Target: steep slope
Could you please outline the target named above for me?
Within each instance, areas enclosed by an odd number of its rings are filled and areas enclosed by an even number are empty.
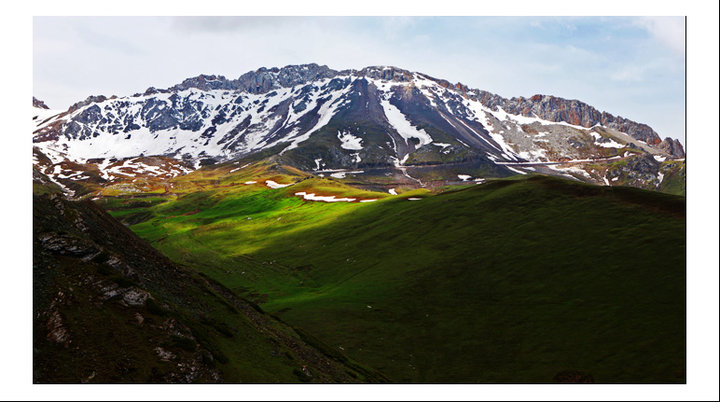
[[[271,188],[261,183],[275,173],[266,165],[237,166],[229,165],[195,172],[174,181],[184,181],[186,192],[138,205],[138,198],[105,198],[103,205],[171,259],[185,262],[322,340],[335,349],[386,373],[395,382],[531,382],[580,381],[646,383],[685,381],[685,218],[684,198],[623,187],[599,187],[546,177],[494,180],[468,187],[457,187],[436,195],[418,190],[383,197],[375,202],[318,202],[296,195],[301,192],[355,198],[369,198],[333,180],[284,175],[275,178],[289,187]]]
[[[68,160],[80,164],[94,164],[102,171],[109,163],[138,157],[159,156],[174,158],[194,167],[234,159],[269,150],[284,157],[284,162],[307,171],[383,169],[387,172],[399,170],[409,177],[414,177],[405,167],[431,172],[442,179],[453,178],[458,164],[474,177],[498,177],[535,171],[555,175],[568,175],[579,180],[610,185],[604,173],[608,161],[649,154],[664,160],[685,158],[682,146],[669,138],[663,141],[650,127],[597,110],[582,102],[549,96],[507,99],[487,92],[393,67],[368,67],[361,70],[334,71],[324,66],[309,64],[249,72],[232,81],[224,77],[201,75],[167,89],[150,88],[144,93],[126,97],[93,96],[61,113],[37,112],[34,145],[55,164]],[[644,188],[657,188],[659,183],[642,182]],[[603,165],[600,169],[586,166],[590,163]]]
[[[171,262],[90,201],[72,202],[64,199],[57,187],[36,170],[33,221],[33,249],[34,383],[81,383],[298,382],[368,382],[385,381],[382,375],[365,369],[311,337],[267,315],[256,306],[236,296],[222,285]]]

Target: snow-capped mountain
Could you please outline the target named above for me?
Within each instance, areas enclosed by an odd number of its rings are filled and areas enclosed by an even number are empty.
[[[581,102],[544,95],[510,99],[429,76],[392,67],[368,67],[361,70],[337,71],[315,64],[256,70],[231,81],[221,76],[200,75],[167,89],[150,88],[143,93],[127,97],[92,96],[64,111],[50,110],[34,98],[34,146],[55,165],[63,163],[95,164],[102,170],[119,161],[150,157],[170,158],[189,168],[230,160],[263,151],[308,172],[338,169],[414,168],[460,164],[476,174],[500,176],[531,171],[571,176],[590,182],[631,184],[636,179],[646,184],[650,177],[661,180],[663,162],[684,159],[682,144],[669,138],[662,140],[649,126],[603,112]],[[645,161],[633,175],[621,161]]]

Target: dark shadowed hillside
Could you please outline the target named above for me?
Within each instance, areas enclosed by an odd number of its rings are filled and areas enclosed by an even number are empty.
[[[267,315],[258,307],[238,297],[222,285],[170,261],[90,201],[74,202],[66,200],[55,188],[41,184],[42,176],[36,174],[33,223],[34,379],[36,383],[88,383],[291,382],[373,382],[385,380],[382,375],[366,370],[312,338]]]

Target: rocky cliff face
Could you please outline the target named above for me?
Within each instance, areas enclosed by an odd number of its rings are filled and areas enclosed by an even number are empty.
[[[685,153],[682,144],[678,140],[667,137],[659,144],[658,148],[662,150],[673,157],[678,158],[685,158]]]
[[[571,100],[545,95],[535,95],[529,98],[513,98],[499,105],[511,113],[530,117],[535,115],[545,120],[556,122],[566,122],[571,124],[588,128],[599,125],[629,134],[634,138],[645,142],[651,145],[658,145],[661,141],[656,132],[645,124],[637,123],[619,116],[614,116],[605,112],[601,112],[591,106],[577,100]]]

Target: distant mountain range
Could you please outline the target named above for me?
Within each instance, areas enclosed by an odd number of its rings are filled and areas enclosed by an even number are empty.
[[[64,180],[87,181],[100,185],[121,181],[140,172],[171,177],[208,165],[261,154],[310,173],[338,172],[398,172],[422,185],[534,172],[570,177],[595,184],[625,185],[678,193],[684,192],[685,153],[679,141],[668,138],[662,140],[650,126],[600,111],[582,102],[545,95],[509,99],[484,91],[394,67],[378,66],[339,71],[315,64],[261,69],[231,79],[212,75],[199,75],[167,89],[152,88],[129,97],[92,96],[65,111],[51,110],[41,101],[33,98],[35,162],[48,177],[64,186],[72,185]]]

